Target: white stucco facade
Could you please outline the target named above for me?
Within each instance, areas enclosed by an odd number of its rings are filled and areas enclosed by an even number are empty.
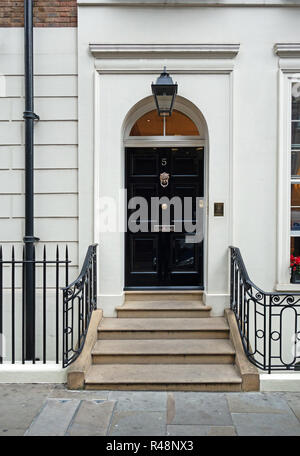
[[[35,110],[41,117],[35,128],[36,235],[53,250],[56,243],[69,245],[73,268],[72,277],[76,276],[89,244],[99,242],[98,304],[104,311],[104,316],[114,316],[116,307],[124,302],[124,232],[101,233],[99,227],[99,202],[101,197],[111,197],[118,201],[118,219],[121,226],[125,219],[125,204],[122,194],[125,185],[124,152],[129,128],[137,115],[151,109],[151,85],[165,65],[178,85],[177,109],[188,113],[200,130],[200,140],[205,149],[205,204],[204,295],[206,303],[212,306],[212,315],[222,315],[225,307],[229,307],[229,245],[240,247],[251,279],[263,290],[300,291],[300,286],[289,282],[290,231],[290,81],[300,81],[300,1],[240,1],[236,0],[171,2],[153,1],[117,1],[78,0],[78,28],[35,28]],[[0,239],[7,251],[13,243],[21,249],[24,226],[24,128],[22,118],[24,89],[23,84],[23,29],[0,29],[0,225]],[[214,202],[224,202],[224,217],[215,217],[213,212]]]
[[[276,53],[276,43],[297,43],[297,26],[300,10],[296,7],[283,8],[269,5],[253,7],[243,4],[217,7],[189,4],[184,7],[175,5],[145,6],[145,2],[130,2],[130,6],[113,2],[110,8],[107,2],[82,2],[79,6],[78,46],[79,102],[79,186],[83,191],[79,191],[79,241],[82,245],[94,236],[100,243],[100,300],[107,316],[123,300],[124,277],[124,256],[123,233],[101,234],[94,232],[97,221],[94,206],[99,196],[115,196],[124,186],[124,145],[123,128],[127,113],[138,103],[151,94],[150,85],[165,64],[178,83],[180,96],[192,103],[202,114],[207,124],[206,169],[206,199],[208,207],[206,224],[205,289],[206,301],[213,306],[215,314],[220,314],[228,303],[228,245],[233,244],[240,247],[251,277],[262,289],[298,289],[289,283],[289,224],[288,167],[281,164],[282,156],[287,155],[288,89],[287,81],[291,74],[296,77],[300,62],[298,52]],[[223,218],[213,217],[213,204],[218,201],[225,202],[225,214]],[[94,170],[95,184],[86,181]],[[227,52],[231,45],[236,47],[234,52]],[[211,45],[210,51],[204,51],[205,45]]]

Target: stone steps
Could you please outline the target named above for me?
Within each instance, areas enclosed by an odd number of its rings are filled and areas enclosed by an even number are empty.
[[[196,318],[210,317],[211,306],[204,306],[202,302],[192,300],[188,301],[176,300],[166,300],[162,301],[152,300],[149,301],[145,300],[140,301],[136,300],[127,300],[123,306],[117,307],[117,314],[118,318]]]
[[[155,290],[151,291],[125,291],[125,302],[130,301],[157,301],[161,302],[166,300],[167,301],[196,301],[201,304],[203,296],[203,291],[195,290],[187,290],[173,291],[165,290],[167,291],[161,290]]]
[[[211,317],[211,307],[203,305],[202,292],[196,291],[166,292],[134,291],[126,293],[125,304],[117,308],[117,318],[104,317],[95,326],[88,367],[84,375],[84,385],[85,389],[114,390],[125,390],[198,391],[241,391],[244,387],[244,377],[240,369],[240,358],[237,362],[236,342],[230,333],[232,324],[228,317]],[[251,372],[247,384],[257,389],[257,384],[252,381]],[[74,382],[78,381],[76,371],[74,371]],[[239,336],[237,328],[235,338]]]
[[[236,369],[233,365],[225,364],[136,364],[111,364],[101,365],[92,365],[86,376],[85,383],[85,389],[120,390],[149,390],[180,391],[241,391],[242,380]]]
[[[225,311],[225,317],[210,317],[210,308],[202,303],[202,294],[198,292],[189,293],[161,292],[127,292],[124,306],[117,308],[118,318],[99,318],[99,313],[94,313],[86,343],[88,347],[75,362],[68,374],[68,384],[76,388],[107,390],[123,390],[200,391],[255,391],[259,389],[259,376],[256,369],[245,357],[234,315]]]
[[[218,339],[214,340],[210,339],[155,339],[153,340],[98,340],[96,343],[92,352],[92,359],[94,364],[178,364],[233,364],[235,357],[235,350],[230,340],[226,339]]]
[[[207,318],[118,318],[103,318],[98,328],[98,339],[216,339],[225,339],[229,337],[229,327],[224,317],[211,317]]]

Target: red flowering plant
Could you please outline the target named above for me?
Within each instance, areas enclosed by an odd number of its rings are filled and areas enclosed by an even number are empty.
[[[292,273],[293,271],[299,273],[300,273],[300,256],[296,256],[291,255],[290,260],[290,266]]]

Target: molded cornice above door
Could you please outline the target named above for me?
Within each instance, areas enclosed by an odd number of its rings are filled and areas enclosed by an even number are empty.
[[[178,58],[209,59],[232,59],[238,54],[240,46],[237,42],[232,44],[90,44],[89,47],[91,53],[95,58],[106,59],[114,59],[118,58],[122,59],[151,58]]]
[[[274,47],[274,52],[281,58],[300,58],[300,43],[276,43]]]

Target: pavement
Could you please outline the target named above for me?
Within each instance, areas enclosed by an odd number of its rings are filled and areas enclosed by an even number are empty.
[[[64,385],[42,384],[0,384],[0,436],[120,436],[262,436],[300,436],[300,392],[288,393],[279,392],[237,393],[172,392],[110,391],[69,391]]]

